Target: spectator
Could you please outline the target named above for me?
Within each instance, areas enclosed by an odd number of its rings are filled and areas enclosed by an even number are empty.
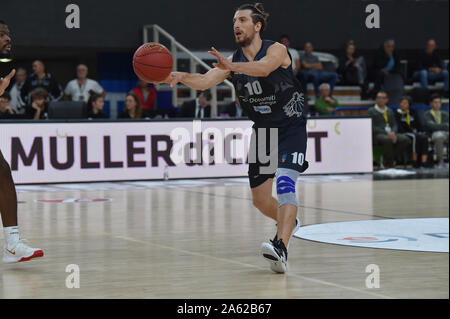
[[[336,107],[340,107],[340,105],[336,98],[330,97],[330,85],[327,83],[322,83],[319,88],[320,92],[320,96],[315,100],[315,110],[321,115],[329,115],[334,112]]]
[[[25,69],[23,68],[18,68],[15,77],[15,82],[11,88],[10,92],[11,98],[10,104],[12,108],[16,113],[21,114],[26,110],[24,108],[25,104],[21,97],[21,89],[23,86],[27,78],[27,73]]]
[[[419,55],[417,69],[418,69],[413,75],[413,80],[420,80],[422,87],[428,89],[428,82],[431,81],[433,82],[438,81],[444,81],[444,88],[445,94],[448,98],[449,86],[449,72],[443,68],[444,64],[439,56],[436,51],[436,43],[434,39],[430,39],[427,43],[424,51]]]
[[[139,98],[133,93],[129,93],[126,97],[124,106],[123,111],[119,114],[118,118],[125,119],[139,119],[143,118],[150,117],[144,109],[143,111]]]
[[[97,81],[88,78],[88,67],[83,64],[79,64],[76,69],[77,78],[69,81],[65,88],[64,93],[70,100],[75,101],[80,101],[87,102],[89,98],[90,91],[94,91],[98,94],[106,95],[103,89]]]
[[[363,56],[355,57],[355,51],[356,47],[353,41],[349,41],[346,45],[345,51],[344,55],[340,57],[339,61],[339,65],[338,72],[342,78],[342,83],[352,85],[359,85],[361,88],[361,99],[367,99],[368,97],[367,93],[368,89],[367,72],[365,60]]]
[[[288,36],[289,35],[282,35],[280,38],[280,43],[284,45],[285,45],[289,52],[292,60],[292,69],[295,76],[297,76],[301,66],[300,61],[300,59],[298,51],[290,47],[290,40]]]
[[[43,88],[47,91],[49,99],[52,101],[56,101],[60,100],[63,94],[61,87],[57,82],[54,77],[51,76],[51,74],[46,72],[44,62],[37,60],[32,63],[33,72],[27,79],[21,89],[21,97],[24,102],[30,105],[31,104],[30,97],[30,92],[37,88]]]
[[[4,92],[0,97],[0,120],[9,119],[15,118],[16,113],[13,109],[10,104],[11,97],[9,93],[8,92]]]
[[[425,167],[427,163],[428,155],[427,157],[428,149],[428,136],[424,132],[421,126],[417,115],[414,109],[411,109],[412,99],[408,96],[403,96],[400,101],[400,106],[395,113],[395,116],[398,128],[398,132],[404,134],[411,139],[412,145],[412,156],[414,164],[414,167]],[[421,161],[419,163],[418,153],[421,157]]]
[[[440,111],[442,103],[441,98],[438,94],[433,94],[430,99],[431,110],[426,112],[424,116],[426,128],[430,134],[432,141],[434,144],[438,163],[437,168],[443,168],[444,166],[443,152],[445,143],[448,143],[449,139],[449,117],[448,113]]]
[[[391,74],[400,73],[400,61],[398,56],[395,51],[395,44],[394,40],[390,39],[385,41],[382,48],[376,54],[372,68],[372,80],[374,80],[374,87],[371,94],[374,98],[376,94],[380,89],[383,83],[386,75]]]
[[[109,117],[103,112],[104,102],[104,98],[103,94],[100,94],[92,90],[90,92],[90,96],[87,103],[87,108],[88,118],[95,119],[105,119]]]
[[[394,166],[394,159],[404,152],[411,142],[404,134],[398,134],[398,129],[393,111],[387,107],[388,97],[387,93],[384,91],[379,91],[376,97],[376,102],[375,106],[369,109],[367,113],[372,119],[372,125],[374,141],[374,145],[382,145],[384,149],[383,158],[385,168],[390,168]]]
[[[38,120],[43,119],[48,119],[48,108],[47,104],[49,97],[48,92],[43,88],[39,87],[30,92],[30,99],[31,103],[25,107],[25,113],[24,117],[30,119]]]
[[[203,91],[195,100],[184,102],[180,108],[179,117],[197,118],[198,119],[209,118],[211,114],[211,109],[210,102],[212,97],[210,91]]]
[[[135,94],[139,99],[143,109],[147,111],[153,111],[156,98],[156,90],[153,86],[153,85],[142,80],[139,80],[137,86],[130,91]]]
[[[314,86],[316,98],[319,96],[319,84],[322,82],[326,82],[330,84],[330,89],[331,95],[338,77],[337,73],[331,72],[323,71],[323,66],[318,57],[313,54],[313,46],[311,42],[306,42],[304,48],[304,55],[300,56],[301,65],[301,69],[299,73],[299,78],[306,93],[306,91],[308,82],[312,82]]]

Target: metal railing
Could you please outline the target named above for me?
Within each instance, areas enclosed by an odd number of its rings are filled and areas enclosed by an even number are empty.
[[[180,50],[186,53],[190,59],[190,73],[196,73],[197,67],[199,65],[206,69],[207,71],[213,69],[181,44],[170,34],[158,25],[154,24],[152,25],[145,25],[143,28],[143,43],[149,42],[149,30],[152,29],[153,33],[153,37],[152,41],[159,43],[160,41],[160,35],[162,35],[170,41],[170,49],[173,59],[173,70],[177,71],[177,50]],[[211,88],[211,94],[212,98],[211,103],[211,117],[216,117],[218,112],[217,99],[217,87],[215,86]],[[172,104],[177,107],[178,104],[178,84],[172,90]],[[231,88],[231,97],[234,102],[235,99],[235,92],[233,84],[229,81],[225,79],[224,83]],[[196,98],[196,90],[191,88],[190,93],[191,98]]]

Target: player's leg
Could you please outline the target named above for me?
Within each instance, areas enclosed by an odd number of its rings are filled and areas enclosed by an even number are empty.
[[[12,177],[10,168],[8,164],[0,151],[0,210],[3,226],[5,228],[18,226],[17,219],[17,200],[15,186]]]
[[[296,225],[297,211],[298,205],[296,195],[296,184],[299,174],[296,170],[284,168],[279,168],[277,171],[277,184],[278,206],[279,206],[277,224],[277,238],[282,240],[285,246],[288,247],[292,234],[293,230]]]
[[[279,139],[279,158],[278,167],[276,173],[276,181],[278,200],[277,233],[274,239],[267,243],[263,243],[261,249],[263,257],[270,262],[270,266],[273,271],[279,273],[285,273],[287,265],[287,252],[292,234],[300,227],[300,220],[296,220],[297,214],[296,182],[300,173],[306,170],[309,163],[305,160],[307,135],[306,134],[306,124],[299,127],[286,128],[280,130]]]
[[[273,178],[268,178],[259,185],[251,188],[252,194],[253,205],[259,210],[266,216],[276,221],[278,220],[278,201],[272,196],[272,192]]]
[[[264,166],[267,168],[271,166],[261,164],[260,158],[258,154],[263,151],[266,156],[270,156],[270,136],[267,134],[271,131],[264,129],[254,129],[251,138],[251,144],[249,152],[249,166],[248,173],[250,186],[252,193],[252,197],[253,205],[266,216],[275,220],[277,220],[278,201],[272,196],[272,187],[275,174],[276,165],[274,165],[273,170],[268,173],[263,171],[260,167]],[[260,144],[264,141],[259,141],[259,137],[264,137],[265,134],[265,146]]]
[[[10,168],[0,150],[0,211],[4,229],[5,241],[3,258],[3,262],[20,262],[43,256],[43,252],[41,249],[29,247],[20,240],[19,235],[17,216],[17,197],[14,183],[12,177]]]

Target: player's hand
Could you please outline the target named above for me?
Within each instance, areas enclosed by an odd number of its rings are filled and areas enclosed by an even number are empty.
[[[218,60],[217,63],[213,63],[213,66],[220,69],[230,71],[232,71],[232,62],[231,62],[225,57],[221,54],[213,47],[212,46],[211,51],[208,51],[208,53],[214,55],[217,59]]]
[[[14,76],[16,72],[16,70],[14,69],[10,72],[9,76],[8,74],[5,78],[0,78],[0,95],[3,95],[4,92],[9,85],[11,80]]]
[[[183,72],[171,72],[168,77],[164,80],[159,82],[152,82],[155,84],[168,84],[173,88],[177,83],[181,82],[183,78],[185,73]]]

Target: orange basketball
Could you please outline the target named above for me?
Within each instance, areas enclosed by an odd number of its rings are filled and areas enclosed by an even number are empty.
[[[158,82],[167,78],[172,71],[173,61],[171,53],[164,45],[153,42],[145,43],[137,49],[133,57],[133,68],[136,75],[142,80],[148,82]]]

